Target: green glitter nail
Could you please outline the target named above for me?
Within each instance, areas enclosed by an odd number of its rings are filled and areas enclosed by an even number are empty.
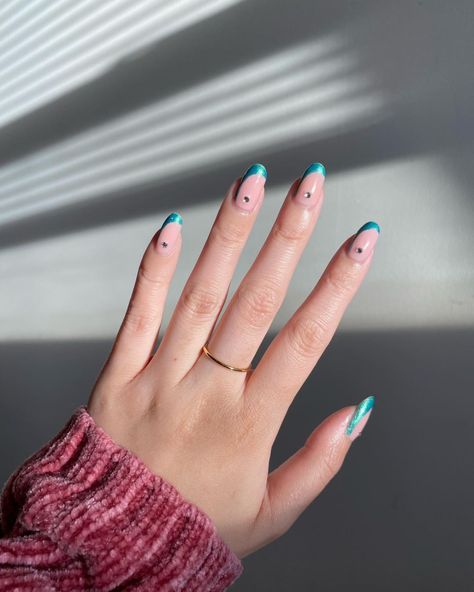
[[[165,226],[170,223],[176,222],[182,225],[183,224],[183,220],[179,213],[175,212],[173,212],[167,217],[163,223],[161,229]]]
[[[325,178],[326,174],[326,169],[324,165],[320,163],[312,163],[312,164],[308,166],[304,173],[303,172],[302,179],[303,179],[308,175],[312,173],[317,173],[315,172],[322,174]]]
[[[375,401],[375,396],[371,395],[365,399],[359,404],[354,413],[346,429],[346,434],[351,435],[353,431],[356,426],[367,413],[374,407]]]

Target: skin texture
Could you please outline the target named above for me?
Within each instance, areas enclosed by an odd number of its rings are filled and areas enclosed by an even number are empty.
[[[337,473],[355,437],[359,435],[370,414],[365,415],[363,424],[350,436],[345,432],[357,405],[351,405],[334,413],[316,428],[299,451],[269,474],[269,461],[272,446],[288,408],[329,343],[346,308],[366,275],[373,255],[373,248],[362,261],[349,257],[353,234],[339,247],[316,286],[271,343],[256,368],[250,373],[229,371],[201,353],[205,342],[214,356],[235,367],[249,367],[284,298],[295,268],[316,224],[323,202],[324,174],[314,172],[304,180],[304,191],[318,192],[310,198],[302,197],[299,177],[293,183],[263,247],[218,321],[237,262],[263,202],[266,178],[247,177],[246,182],[256,203],[252,211],[236,200],[242,176],[232,183],[223,201],[202,252],[185,285],[166,330],[155,352],[166,297],[179,257],[186,224],[170,223],[166,232],[174,247],[165,254],[159,247],[160,231],[153,237],[142,258],[130,302],[111,351],[92,391],[87,410],[95,420],[117,443],[133,451],[154,472],[169,481],[187,498],[210,516],[222,538],[241,559],[283,534]]]

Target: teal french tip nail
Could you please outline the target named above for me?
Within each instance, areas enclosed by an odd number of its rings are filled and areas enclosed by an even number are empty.
[[[371,395],[365,399],[359,404],[354,413],[346,429],[346,434],[351,435],[357,425],[366,414],[371,411],[374,406],[375,402],[375,396]]]
[[[306,177],[308,175],[312,173],[319,173],[323,175],[325,178],[326,174],[326,169],[324,165],[320,163],[311,163],[306,169],[302,176],[302,179]]]
[[[164,221],[161,228],[162,228],[168,224],[174,222],[176,222],[182,225],[183,224],[183,220],[179,213],[175,212],[174,212],[167,216],[167,217]]]
[[[252,175],[257,174],[262,175],[266,180],[267,176],[267,171],[264,165],[257,163],[252,165],[251,165],[244,174],[242,178],[242,182],[248,177]]]
[[[373,221],[369,221],[359,228],[359,229],[356,234],[357,235],[366,230],[373,229],[377,230],[378,233],[380,233],[380,227],[377,223]]]

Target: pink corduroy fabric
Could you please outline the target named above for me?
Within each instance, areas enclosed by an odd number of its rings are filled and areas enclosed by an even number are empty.
[[[30,458],[9,478],[1,497],[0,591],[109,591],[113,590],[154,591],[218,592],[226,589],[242,573],[242,563],[219,536],[210,518],[195,505],[185,500],[171,484],[153,473],[131,452],[117,445],[94,421],[85,408],[81,407],[76,411],[62,431],[50,442]]]

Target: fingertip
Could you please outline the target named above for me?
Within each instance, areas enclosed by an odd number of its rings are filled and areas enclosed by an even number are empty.
[[[359,228],[353,237],[347,249],[348,256],[357,263],[364,263],[370,259],[375,249],[376,244],[380,234],[380,227],[376,222],[370,221]]]
[[[176,212],[173,212],[166,218],[156,235],[155,247],[157,252],[161,255],[170,256],[179,248],[181,234],[181,230],[183,225],[183,220],[180,214]]]
[[[340,439],[344,435],[351,418],[356,410],[356,405],[348,406],[335,411],[325,418],[317,427],[311,435],[310,438],[319,434],[326,437],[331,436],[331,437]]]

